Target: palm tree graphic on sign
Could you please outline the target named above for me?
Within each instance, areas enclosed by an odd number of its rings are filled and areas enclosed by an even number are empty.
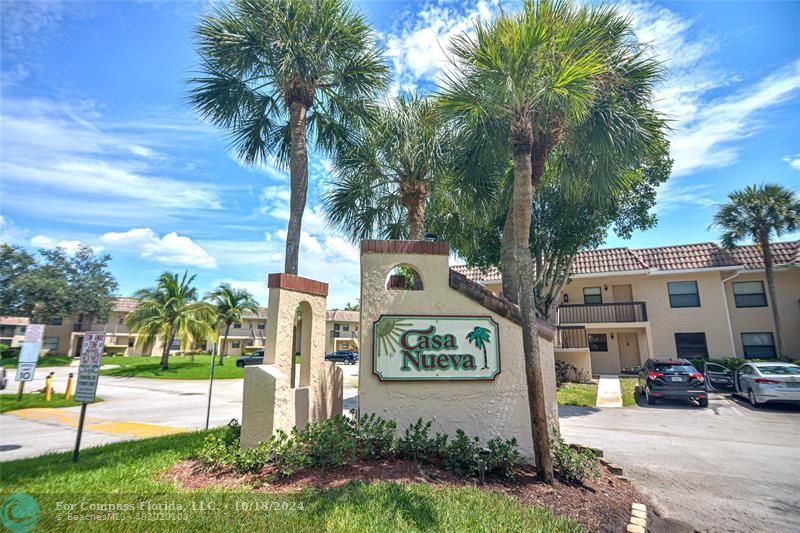
[[[484,364],[483,369],[487,369],[488,367],[486,344],[490,343],[490,330],[483,327],[475,326],[472,331],[468,333],[466,337],[469,342],[474,344],[478,349],[482,349],[484,356]]]

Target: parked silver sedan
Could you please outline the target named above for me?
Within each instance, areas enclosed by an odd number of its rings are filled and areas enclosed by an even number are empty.
[[[773,362],[756,362],[743,364],[736,371],[735,380],[735,393],[748,399],[753,406],[757,407],[767,402],[800,402],[800,366],[791,363]]]

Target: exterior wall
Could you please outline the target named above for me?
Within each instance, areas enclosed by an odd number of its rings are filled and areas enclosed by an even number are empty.
[[[521,329],[517,323],[493,313],[475,301],[452,289],[449,284],[448,255],[386,253],[361,253],[361,357],[359,371],[359,411],[395,419],[400,432],[420,418],[433,421],[433,430],[453,435],[460,428],[471,436],[479,436],[484,443],[495,436],[518,439],[521,453],[529,459],[533,457],[533,448],[523,353]],[[492,381],[453,381],[381,382],[373,372],[373,324],[383,314],[492,316],[498,324],[501,352],[501,373]],[[553,347],[552,342],[540,338],[545,395],[548,406],[548,420],[557,424],[557,413]],[[421,276],[424,288],[420,291],[386,290],[385,285],[388,273],[399,264],[411,265]]]
[[[773,303],[769,296],[765,273],[761,271],[744,272],[725,283],[732,323],[736,356],[743,357],[741,333],[764,332],[775,332],[772,310]],[[776,270],[775,278],[777,297],[777,303],[781,319],[786,355],[791,359],[800,358],[800,269]],[[768,307],[736,308],[733,292],[733,283],[743,281],[763,281]]]
[[[731,346],[720,275],[720,271],[678,273],[676,274],[640,275],[577,278],[568,284],[565,290],[571,304],[583,303],[583,287],[603,287],[603,303],[613,302],[612,285],[630,284],[632,288],[633,300],[646,302],[648,317],[648,321],[651,325],[654,357],[677,357],[674,333],[705,333],[709,357],[726,357],[731,355]],[[697,281],[701,307],[685,308],[671,308],[666,283],[674,281]],[[613,329],[616,324],[607,324],[604,328]],[[593,367],[595,374],[600,370]],[[640,353],[643,352],[640,340]]]
[[[592,367],[592,361],[590,353],[587,349],[556,349],[554,352],[555,361],[563,361],[572,365],[580,371],[584,372],[590,378],[593,372]]]

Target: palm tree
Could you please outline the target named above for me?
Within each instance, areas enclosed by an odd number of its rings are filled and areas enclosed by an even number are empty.
[[[484,364],[483,369],[488,369],[488,359],[487,355],[486,344],[491,342],[490,340],[489,329],[483,327],[475,326],[472,331],[467,334],[467,340],[475,345],[478,349],[482,349],[484,356]]]
[[[627,20],[610,7],[576,7],[568,1],[526,1],[519,14],[502,14],[490,23],[476,23],[472,35],[464,34],[455,38],[450,46],[454,60],[440,97],[442,109],[466,130],[479,123],[488,134],[506,140],[513,164],[512,217],[506,229],[513,237],[514,258],[517,264],[519,301],[522,318],[523,340],[532,432],[538,475],[545,483],[554,481],[535,317],[533,269],[529,241],[533,195],[543,174],[550,154],[561,143],[563,133],[571,124],[585,119],[598,94],[602,94],[604,85],[613,79],[616,65],[624,62],[636,64],[642,54]]]
[[[187,271],[181,275],[165,272],[158,278],[157,287],[139,290],[135,295],[140,301],[127,319],[132,332],[137,333],[136,344],[141,347],[151,345],[155,339],[160,338],[162,344],[161,369],[166,371],[169,366],[169,350],[176,337],[184,345],[199,339],[206,338],[214,333],[214,325],[217,319],[214,308],[207,302],[197,301],[197,289],[191,285],[197,275],[189,276]]]
[[[208,296],[215,309],[217,317],[220,323],[225,325],[222,347],[219,357],[219,364],[223,365],[224,357],[226,353],[228,336],[231,325],[235,322],[241,322],[243,314],[248,312],[256,314],[259,310],[258,304],[251,294],[247,290],[232,288],[228,283],[222,283],[213,291]]]
[[[326,196],[327,217],[331,224],[348,233],[354,241],[375,236],[394,239],[406,237],[413,240],[422,240],[425,230],[425,209],[431,186],[441,162],[442,154],[441,130],[432,100],[416,96],[401,96],[378,111],[375,121],[361,131],[352,147],[339,153],[337,158],[335,183]]]
[[[728,203],[722,205],[715,216],[713,225],[723,230],[721,241],[726,248],[734,248],[741,240],[750,240],[758,244],[762,252],[776,333],[776,348],[778,357],[785,358],[787,354],[783,350],[783,339],[779,309],[777,304],[774,274],[774,261],[770,243],[772,236],[779,237],[800,227],[800,201],[794,192],[778,184],[750,185],[728,195]]]
[[[350,132],[359,127],[368,119],[373,98],[387,84],[388,70],[373,33],[360,15],[354,12],[344,0],[232,0],[230,4],[220,5],[202,19],[196,30],[197,44],[202,61],[202,75],[192,79],[189,99],[202,116],[227,132],[236,153],[247,164],[266,163],[272,156],[280,166],[289,166],[291,195],[284,272],[297,274],[301,227],[308,185],[308,139],[321,153],[332,153],[349,140]]]

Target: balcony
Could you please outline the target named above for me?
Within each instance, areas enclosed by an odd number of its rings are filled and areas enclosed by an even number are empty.
[[[586,329],[582,326],[558,326],[555,341],[555,348],[559,349],[568,350],[583,349],[588,350],[588,339]]]
[[[333,330],[329,332],[331,338],[354,339],[358,338],[358,332],[353,330],[349,331]]]
[[[558,325],[571,324],[604,323],[617,323],[648,322],[647,311],[645,302],[619,302],[615,303],[593,304],[572,304],[559,306]]]

